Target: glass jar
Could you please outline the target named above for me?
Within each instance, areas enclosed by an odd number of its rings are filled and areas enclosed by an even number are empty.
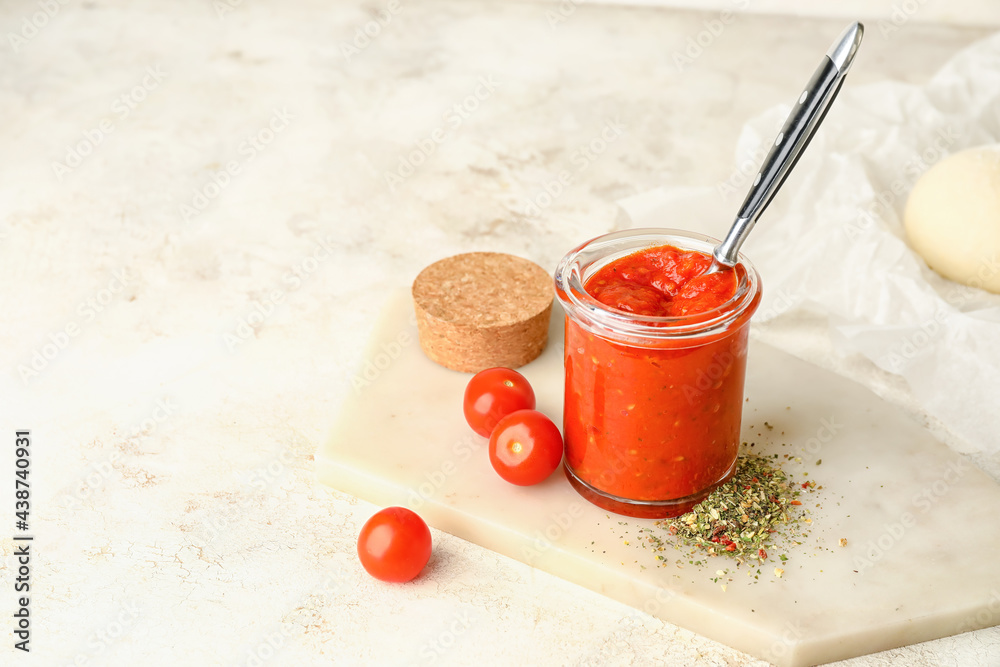
[[[574,487],[585,499],[604,509],[633,517],[660,518],[685,514],[734,473],[739,446],[749,325],[762,296],[759,274],[742,255],[736,267],[738,285],[731,299],[706,312],[672,317],[639,316],[607,306],[593,298],[584,288],[588,280],[607,263],[648,248],[666,245],[710,255],[718,241],[704,235],[672,229],[635,229],[603,235],[578,247],[565,256],[555,272],[556,293],[565,311],[565,396],[564,411],[565,473]]]

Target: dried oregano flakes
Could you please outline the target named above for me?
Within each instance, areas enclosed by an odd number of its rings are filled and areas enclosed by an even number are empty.
[[[675,518],[656,521],[656,528],[645,531],[647,540],[654,551],[661,552],[675,544],[691,547],[691,555],[730,557],[738,563],[759,564],[769,559],[767,548],[775,543],[775,538],[784,534],[790,536],[802,516],[797,510],[801,503],[796,499],[801,490],[776,463],[777,454],[772,457],[740,456],[734,476],[711,493],[707,498],[688,513]],[[667,560],[661,553],[656,557],[666,564]],[[788,557],[782,554],[779,558],[783,563]],[[701,565],[706,563],[692,560],[692,564]]]

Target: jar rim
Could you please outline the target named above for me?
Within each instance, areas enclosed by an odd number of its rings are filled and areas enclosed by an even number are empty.
[[[738,256],[737,268],[739,281],[733,297],[713,309],[692,314],[673,316],[654,316],[638,315],[613,308],[597,300],[585,290],[586,281],[600,268],[616,259],[653,247],[671,245],[684,250],[699,251],[710,255],[719,241],[707,235],[673,228],[635,228],[601,235],[585,242],[572,250],[562,259],[555,272],[555,289],[557,297],[565,310],[595,333],[615,337],[625,336],[652,339],[678,339],[699,337],[728,328],[752,315],[760,301],[761,283],[757,270],[741,252]]]

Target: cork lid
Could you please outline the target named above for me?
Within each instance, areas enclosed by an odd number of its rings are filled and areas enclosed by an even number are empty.
[[[537,357],[545,347],[553,298],[552,277],[538,265],[528,260],[504,253],[475,252],[448,257],[425,268],[416,278],[412,289],[422,348],[431,359],[449,368],[472,372],[495,366],[518,367]]]

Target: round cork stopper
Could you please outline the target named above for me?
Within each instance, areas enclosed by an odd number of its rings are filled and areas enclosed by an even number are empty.
[[[430,359],[450,369],[465,372],[476,372],[493,367],[517,368],[535,359],[546,346],[554,292],[552,277],[538,265],[528,260],[508,254],[488,252],[474,252],[449,257],[428,266],[415,279],[412,290],[421,347]]]

